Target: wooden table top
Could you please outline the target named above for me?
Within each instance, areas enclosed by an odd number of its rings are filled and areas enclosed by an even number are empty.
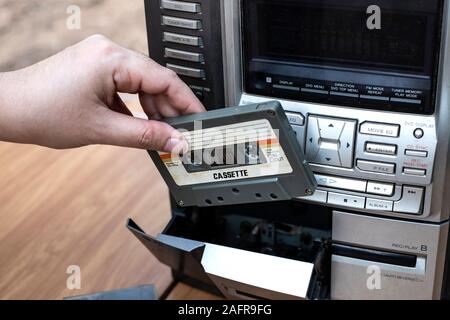
[[[159,294],[163,293],[172,281],[169,268],[158,262],[147,250],[125,227],[126,219],[131,217],[149,234],[158,234],[170,220],[170,207],[167,187],[145,151],[105,146],[93,146],[74,150],[58,151],[34,146],[0,143],[0,299],[61,299],[65,297],[154,283]],[[213,296],[179,283],[168,298],[172,299],[209,299]],[[70,265],[78,265],[81,270],[81,290],[67,290],[66,283],[69,276],[66,272]]]

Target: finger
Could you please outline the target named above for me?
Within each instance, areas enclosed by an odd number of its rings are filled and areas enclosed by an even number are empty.
[[[162,116],[163,118],[167,118],[176,117],[182,115],[182,113],[176,109],[172,107],[166,96],[162,95],[157,95],[155,96],[154,97],[154,102],[156,107],[158,111]]]
[[[165,95],[172,107],[179,111],[182,114],[188,114],[206,111],[203,106],[188,86],[172,71],[159,65],[151,59],[128,50],[126,50],[128,53],[124,59],[120,59],[120,63],[116,66],[113,77],[117,90],[129,93],[136,93],[141,91],[152,95],[161,94]]]
[[[146,94],[141,92],[139,95],[139,99],[144,111],[150,119],[157,120],[161,120],[162,118],[161,114],[159,112],[153,97],[152,95]]]
[[[168,124],[158,121],[138,119],[133,117],[114,112],[106,108],[98,108],[97,112],[102,113],[97,115],[97,124],[95,130],[96,134],[93,143],[98,144],[103,144],[142,149],[181,153],[188,148],[187,143],[182,134]],[[98,119],[102,119],[99,124]]]

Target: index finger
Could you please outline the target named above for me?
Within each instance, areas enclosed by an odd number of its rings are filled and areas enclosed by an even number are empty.
[[[151,95],[161,94],[165,96],[172,107],[177,110],[180,114],[188,114],[202,112],[206,111],[204,107],[192,91],[178,76],[175,72],[160,65],[149,58],[142,55],[131,52],[126,59],[123,60],[115,71],[114,80],[117,90],[122,92],[133,93],[143,92]]]

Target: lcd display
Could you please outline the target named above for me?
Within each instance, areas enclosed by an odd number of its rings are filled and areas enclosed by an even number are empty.
[[[307,101],[354,107],[417,113],[431,114],[434,110],[436,83],[439,58],[443,5],[443,0],[379,0],[375,7],[371,0],[243,0],[243,35],[245,92],[292,100]]]
[[[261,57],[268,57],[278,59],[288,59],[296,61],[312,61],[318,63],[342,63],[365,66],[374,66],[423,72],[426,66],[425,59],[426,35],[428,19],[426,15],[395,13],[397,12],[380,12],[381,29],[368,30],[367,23],[369,17],[364,10],[357,10],[353,8],[342,8],[307,6],[299,4],[283,4],[263,3],[258,6],[257,16],[258,30],[264,36],[259,38],[258,44],[258,52]]]

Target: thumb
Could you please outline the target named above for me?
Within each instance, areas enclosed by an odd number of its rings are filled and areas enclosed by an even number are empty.
[[[100,108],[105,115],[99,115],[96,119],[102,119],[100,126],[97,125],[94,144],[105,144],[126,147],[175,153],[182,153],[188,149],[188,144],[181,133],[166,123],[158,121],[140,119],[130,116],[118,113],[105,108]]]

